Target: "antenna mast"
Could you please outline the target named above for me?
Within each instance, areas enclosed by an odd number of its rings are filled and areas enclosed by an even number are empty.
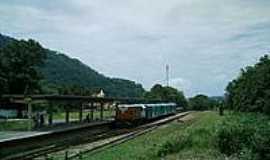
[[[166,64],[166,84],[168,88],[169,86],[169,66],[170,65]]]

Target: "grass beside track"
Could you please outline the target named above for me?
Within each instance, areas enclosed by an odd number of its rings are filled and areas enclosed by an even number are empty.
[[[137,160],[166,159],[172,160],[179,159],[224,159],[223,155],[218,151],[214,144],[215,134],[215,126],[219,124],[219,123],[222,118],[217,113],[213,112],[196,112],[189,115],[184,123],[178,122],[173,122],[169,124],[158,129],[127,142],[112,148],[103,151],[95,154],[90,153],[82,155],[84,160],[109,160],[113,159],[122,160]]]

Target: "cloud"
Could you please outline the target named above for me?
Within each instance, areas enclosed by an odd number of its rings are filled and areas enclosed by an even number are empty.
[[[181,91],[183,91],[186,95],[190,96],[192,93],[192,86],[191,82],[182,78],[178,77],[179,78],[174,78],[170,80],[170,86],[174,87]]]
[[[228,0],[223,2],[212,0],[172,0],[168,1],[158,0],[150,0],[146,1],[138,0],[91,0],[87,1],[83,0],[29,0],[25,1],[19,0],[0,1],[0,32],[19,38],[33,38],[39,41],[46,47],[67,53],[69,56],[78,58],[95,69],[109,76],[128,78],[143,83],[146,89],[158,82],[164,82],[165,64],[169,64],[171,69],[170,77],[178,77],[172,80],[173,85],[185,91],[187,95],[193,95],[200,93],[211,95],[222,95],[228,82],[237,76],[240,68],[255,63],[257,59],[269,49],[270,18],[269,1],[263,0]]]

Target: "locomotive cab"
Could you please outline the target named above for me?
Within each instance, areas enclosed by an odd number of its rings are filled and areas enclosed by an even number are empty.
[[[116,109],[116,115],[115,120],[118,122],[131,123],[135,123],[141,120],[145,117],[145,109],[144,111],[145,106],[142,104],[131,104],[133,105],[125,104],[121,104],[123,105],[119,105]]]

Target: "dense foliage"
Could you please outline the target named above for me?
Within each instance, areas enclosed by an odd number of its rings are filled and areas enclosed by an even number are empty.
[[[216,107],[221,107],[219,106],[223,104],[221,104],[223,100],[221,99],[223,98],[217,97],[209,97],[205,95],[200,94],[198,95],[197,95],[191,98],[189,98],[188,102],[189,106],[188,104],[188,109],[193,110],[208,110],[212,109]]]
[[[238,158],[236,159],[251,160],[263,160],[270,159],[270,118],[260,114],[249,113],[251,114],[245,113],[247,114],[239,113],[235,113],[231,114],[225,116],[221,124],[217,126],[217,145],[220,151],[228,156]]]
[[[41,81],[42,93],[47,94],[63,94],[61,93],[70,94],[76,94],[89,95],[97,92],[102,88],[107,96],[116,97],[141,97],[144,92],[142,85],[129,80],[120,79],[116,78],[110,78],[103,75],[95,71],[89,67],[78,60],[77,59],[73,59],[65,55],[46,49],[46,55],[47,59],[45,60],[44,64],[38,67],[37,70],[42,73],[44,77],[44,81]],[[17,40],[0,34],[0,48],[6,47],[11,43],[15,42],[17,44],[21,45],[22,42]],[[0,77],[0,82],[1,86],[5,86],[4,84],[5,80]],[[2,55],[1,57],[2,61],[4,61],[2,58],[4,58]],[[16,56],[17,59],[20,58]],[[6,70],[5,68],[1,70]]]
[[[261,57],[259,62],[253,66],[249,66],[241,70],[240,76],[236,79],[229,83],[226,89],[227,93],[226,94],[226,99],[227,107],[239,111],[264,112],[270,114],[270,58],[266,55]]]
[[[32,40],[26,41],[23,40],[19,41],[14,41],[1,48],[0,49],[0,58],[1,56],[0,63],[0,89],[3,93],[14,94],[31,94],[40,92],[40,85],[39,81],[40,81],[42,77],[38,70],[37,71],[37,67],[43,64],[45,59],[45,51],[40,44]]]
[[[187,107],[187,101],[182,91],[178,91],[177,89],[170,87],[166,87],[168,86],[163,87],[162,85],[158,84],[157,84],[153,86],[150,91],[145,94],[145,98],[150,99],[164,100],[165,101],[174,102],[178,104],[178,106],[185,108]]]

